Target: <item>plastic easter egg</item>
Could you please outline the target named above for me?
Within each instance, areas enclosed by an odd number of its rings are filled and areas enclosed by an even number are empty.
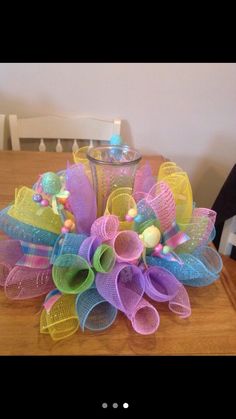
[[[69,233],[70,230],[67,228],[63,226],[61,229],[61,233],[64,234]]]
[[[137,210],[135,208],[131,208],[128,212],[128,216],[132,217],[133,218],[137,216]]]
[[[117,134],[113,134],[110,139],[109,141],[111,145],[120,145],[122,144],[122,140],[121,136]]]
[[[172,249],[168,246],[166,244],[163,248],[163,254],[166,254],[170,252],[171,250]]]
[[[34,202],[39,203],[42,201],[42,195],[37,193],[38,194],[34,194],[33,197]]]
[[[41,199],[40,205],[44,207],[50,206],[49,205],[49,201],[47,199],[43,199],[42,201]]]
[[[71,229],[73,225],[74,224],[72,220],[68,219],[66,221],[65,219],[64,226],[65,227],[69,229]]]
[[[125,220],[128,222],[132,222],[133,221],[133,217],[131,217],[128,213],[125,217]]]
[[[143,220],[143,218],[141,214],[137,214],[139,215],[135,216],[134,221],[137,223],[141,223]]]
[[[42,180],[41,182],[44,193],[50,195],[55,195],[60,192],[61,188],[61,184],[60,177],[56,174],[53,172],[47,172],[42,176]]]
[[[156,245],[154,251],[156,252],[154,253],[158,253],[157,254],[161,252],[163,248],[162,243],[161,245],[160,243]]]
[[[143,238],[143,242],[146,248],[153,248],[159,243],[161,236],[161,234],[158,228],[152,225],[144,230],[142,234]]]

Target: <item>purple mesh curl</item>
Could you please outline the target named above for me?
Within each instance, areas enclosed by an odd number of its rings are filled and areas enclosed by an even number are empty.
[[[113,306],[127,314],[129,316],[134,310],[137,305],[141,299],[143,295],[145,287],[145,281],[143,275],[141,271],[138,267],[134,265],[130,265],[123,263],[117,263],[114,268],[111,272],[105,274],[97,273],[96,278],[96,286],[99,293],[102,297],[113,305]]]
[[[78,254],[86,260],[91,266],[93,256],[97,248],[101,243],[101,240],[98,238],[94,236],[90,236],[84,240],[80,247]]]
[[[76,228],[78,233],[89,233],[91,228],[92,224],[96,218],[97,211],[96,196],[91,184],[88,178],[85,173],[84,166],[81,164],[75,164],[77,165],[68,166],[66,172],[66,188],[70,193],[68,200],[71,210],[74,215],[76,224]]]

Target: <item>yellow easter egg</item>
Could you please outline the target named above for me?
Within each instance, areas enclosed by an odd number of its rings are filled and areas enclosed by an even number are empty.
[[[142,234],[143,238],[143,241],[146,248],[153,248],[159,243],[161,236],[161,234],[158,228],[157,227],[152,225],[153,226],[148,227],[144,230]]]
[[[131,208],[128,212],[128,215],[133,218],[136,217],[137,213],[137,210],[135,208]]]

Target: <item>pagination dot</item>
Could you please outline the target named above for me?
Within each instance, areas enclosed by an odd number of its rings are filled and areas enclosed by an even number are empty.
[[[128,408],[129,406],[129,404],[128,403],[124,403],[123,406],[123,408]]]
[[[108,404],[106,403],[102,403],[102,407],[105,408],[109,407],[108,406]]]

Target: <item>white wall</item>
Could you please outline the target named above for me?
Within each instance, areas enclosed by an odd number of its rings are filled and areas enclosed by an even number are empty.
[[[193,186],[195,199],[200,206],[211,206],[225,178],[236,161],[236,64],[157,64],[134,63],[120,64],[105,63],[87,64],[75,63],[53,64],[47,63],[9,64],[0,64],[0,113],[14,113],[24,116],[51,114],[85,115],[87,114],[105,117],[118,117],[124,120],[122,131],[124,141],[133,145],[144,153],[149,154],[160,153],[175,161],[188,171]]]

